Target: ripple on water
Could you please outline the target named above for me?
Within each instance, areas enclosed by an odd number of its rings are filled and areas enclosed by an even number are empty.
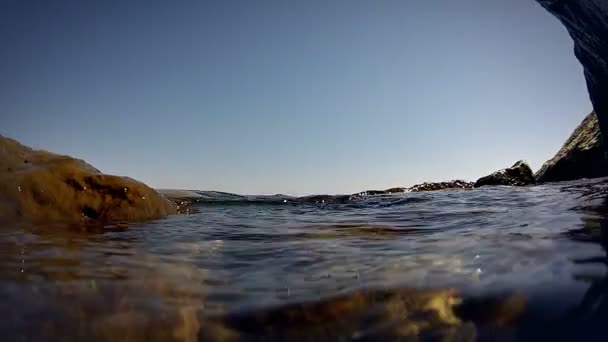
[[[521,188],[493,187],[468,191],[371,196],[344,204],[286,203],[273,198],[271,203],[229,203],[198,203],[188,214],[150,223],[118,226],[111,230],[86,227],[9,226],[0,228],[0,313],[5,319],[0,325],[0,336],[37,340],[59,335],[71,339],[191,340],[202,337],[213,339],[261,336],[278,339],[304,337],[312,339],[359,338],[392,338],[414,336],[478,338],[492,340],[496,331],[507,337],[538,337],[538,327],[549,327],[543,333],[599,332],[594,324],[606,319],[603,298],[606,294],[606,180],[593,180]],[[463,299],[462,304],[438,305],[453,297]]]

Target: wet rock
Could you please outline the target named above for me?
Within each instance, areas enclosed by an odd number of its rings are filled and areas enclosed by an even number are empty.
[[[170,198],[170,200],[176,208],[176,213],[179,214],[183,214],[188,215],[194,212],[193,207],[193,203],[197,200],[195,199],[185,198],[179,199],[181,198]]]
[[[592,178],[608,176],[608,166],[602,144],[597,116],[592,111],[573,132],[562,147],[553,158],[545,163],[535,175],[537,182],[550,182],[572,180],[584,178]]]
[[[0,222],[24,220],[35,223],[63,222],[70,223],[88,222],[107,223],[156,219],[175,213],[175,208],[167,199],[151,188],[140,182],[130,178],[103,174],[98,170],[81,160],[44,151],[34,150],[12,139],[0,135]]]
[[[410,192],[437,191],[446,190],[458,190],[456,189],[468,190],[472,189],[474,184],[471,182],[460,180],[454,180],[447,182],[429,182],[431,183],[426,182],[421,184],[414,185],[407,190]]]
[[[290,304],[270,309],[232,314],[202,321],[199,339],[212,341],[223,340],[228,337],[232,340],[260,340],[293,341],[369,340],[373,341],[396,340],[442,340],[451,336],[466,336],[465,341],[473,341],[475,336],[474,326],[461,321],[456,315],[454,309],[461,302],[461,298],[452,290],[447,289],[435,290],[426,290],[401,289],[397,290],[363,290],[336,297],[325,299],[315,302]],[[434,339],[422,338],[431,333],[440,338]]]
[[[367,190],[359,194],[364,194],[365,196],[369,196],[380,195],[387,194],[387,192],[383,190]]]
[[[568,31],[574,42],[574,52],[583,67],[590,98],[599,121],[599,126],[604,136],[608,136],[608,87],[608,0],[537,0],[537,2],[561,21]]]
[[[320,341],[339,340],[387,341],[476,341],[480,335],[490,339],[505,341],[516,340],[516,335],[510,334],[523,318],[528,310],[528,298],[518,293],[478,298],[463,298],[453,290],[447,289],[424,290],[406,289],[392,289],[380,290],[372,289],[351,292],[335,297],[325,298],[315,302],[294,303],[266,309],[223,315],[201,320],[199,339],[207,341],[242,340],[273,340]]]
[[[477,187],[489,185],[498,185],[521,186],[535,184],[535,179],[531,169],[527,163],[523,161],[518,161],[511,167],[497,171],[487,176],[480,178],[475,182],[474,187]]]
[[[370,196],[389,195],[390,193],[386,191],[382,190],[368,190],[356,193],[355,193],[351,195],[348,197],[348,201],[355,201],[364,199]]]
[[[10,298],[3,297],[0,307],[3,319],[0,329],[4,341],[196,341],[199,329],[199,313],[204,306],[206,312],[212,310],[211,305],[205,306],[206,296],[204,282],[208,276],[204,270],[192,265],[170,262],[157,255],[150,254],[123,240],[121,244],[121,253],[128,255],[129,263],[108,261],[109,257],[102,261],[95,259],[91,263],[109,265],[97,269],[94,275],[84,264],[90,261],[77,260],[68,268],[58,266],[57,261],[43,253],[34,257],[36,266],[17,279],[25,279],[20,284],[18,291],[10,291]],[[60,232],[61,242],[56,251],[58,257],[72,254],[83,255],[90,249],[91,235],[81,235],[70,232]],[[135,264],[152,266],[144,268],[131,266]],[[102,251],[113,250],[104,244]],[[45,279],[39,285],[34,279]],[[2,294],[8,293],[4,287]]]

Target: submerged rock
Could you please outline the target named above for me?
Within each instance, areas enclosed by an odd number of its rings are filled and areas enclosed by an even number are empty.
[[[204,320],[200,323],[199,340],[212,341],[240,340],[305,341],[362,340],[382,341],[401,340],[447,340],[474,341],[476,336],[475,326],[468,322],[462,322],[455,313],[455,309],[462,299],[451,289],[428,290],[400,289],[398,290],[362,290],[335,297],[323,299],[317,302],[295,303],[264,310],[242,312]],[[451,339],[452,335],[460,337]]]
[[[454,180],[447,182],[434,182],[418,184],[413,186],[408,189],[409,192],[438,191],[443,190],[455,190],[460,189],[469,190],[473,188],[474,183],[461,180]]]
[[[546,162],[535,175],[537,182],[548,182],[572,180],[584,178],[594,178],[608,176],[608,166],[601,140],[600,131],[597,117],[594,112],[591,112],[574,131],[562,147],[553,158]]]
[[[527,163],[520,160],[509,168],[500,170],[479,179],[475,182],[474,187],[477,187],[489,185],[497,185],[520,186],[530,185],[535,183],[535,179],[531,169]]]
[[[310,302],[294,303],[260,310],[239,312],[215,317],[203,318],[200,323],[199,340],[212,341],[241,340],[319,341],[348,340],[379,341],[475,341],[481,336],[494,337],[504,337],[500,340],[515,340],[513,335],[508,335],[524,316],[528,309],[528,298],[518,293],[505,294],[483,298],[464,298],[453,289],[433,289],[421,290],[420,289],[373,289],[353,291],[341,295]]]
[[[154,190],[142,183],[130,178],[103,174],[98,170],[81,160],[44,151],[34,150],[12,139],[0,135],[0,222],[24,220],[35,223],[63,222],[68,223],[91,222],[106,223],[157,219],[176,212],[175,208],[167,199]]]

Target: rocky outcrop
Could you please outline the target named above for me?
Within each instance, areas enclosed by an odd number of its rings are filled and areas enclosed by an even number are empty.
[[[608,136],[608,1],[604,0],[535,0],[541,5],[560,20],[574,40],[574,52],[583,67],[589,93],[594,109],[598,116],[599,124],[603,136]]]
[[[384,191],[388,194],[399,193],[407,192],[408,189],[404,187],[395,187],[387,189]]]
[[[14,140],[0,135],[0,222],[27,221],[35,223],[52,223],[56,222],[75,223],[85,222],[108,223],[154,219],[160,218],[175,212],[175,207],[164,197],[154,190],[142,183],[130,178],[103,174],[98,170],[81,160],[44,151],[34,150]]]
[[[455,180],[447,182],[435,182],[418,184],[413,186],[408,189],[409,192],[438,191],[447,190],[469,190],[473,188],[474,183],[461,180]]]
[[[440,182],[427,182],[415,185],[408,188],[406,187],[395,187],[384,190],[368,190],[351,195],[350,200],[364,198],[368,196],[384,195],[388,195],[396,193],[421,192],[434,191],[463,190],[469,190],[473,188],[473,183],[461,180],[452,180],[454,181]]]
[[[537,182],[550,182],[571,180],[583,178],[592,178],[608,176],[608,164],[605,157],[604,149],[602,145],[599,126],[596,115],[592,111],[574,131],[563,146],[551,160],[547,161],[535,175]]]
[[[497,171],[487,176],[481,178],[475,182],[474,187],[477,187],[489,185],[497,185],[520,186],[530,185],[535,183],[535,179],[531,169],[527,163],[523,161],[518,161],[511,167]]]

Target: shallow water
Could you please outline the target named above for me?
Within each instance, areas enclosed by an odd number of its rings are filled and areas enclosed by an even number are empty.
[[[522,188],[490,187],[467,191],[412,193],[357,197],[340,203],[303,201],[289,197],[241,197],[218,193],[203,192],[187,213],[150,223],[104,228],[51,226],[47,227],[13,226],[0,228],[0,318],[0,335],[7,340],[112,340],[223,340],[292,339],[312,340],[361,339],[376,340],[408,338],[427,340],[521,340],[586,338],[608,340],[608,331],[603,332],[603,322],[608,322],[608,287],[605,228],[608,179],[599,179]]]

